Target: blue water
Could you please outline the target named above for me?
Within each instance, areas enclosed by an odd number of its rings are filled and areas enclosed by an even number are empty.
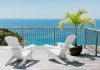
[[[59,21],[62,19],[0,19],[0,27],[22,27],[20,28],[25,27],[59,27]],[[45,31],[42,29],[40,29],[38,33],[38,30],[31,30],[32,31],[32,35],[29,31],[30,30],[25,30],[24,32],[25,40],[28,44],[33,44],[40,45],[49,44],[54,45],[54,35],[53,37],[54,33],[52,29],[49,29],[49,32],[45,30]],[[66,35],[72,34],[75,32],[73,30],[69,31],[64,31],[66,30],[60,31],[62,30],[56,30],[56,35],[55,39],[56,39],[55,43],[60,42],[64,42],[66,38]],[[96,21],[95,19],[96,23],[96,29],[98,29],[99,31],[100,27],[100,23],[99,25],[100,21],[98,18]],[[84,36],[82,35],[81,34],[83,33],[80,33],[80,36],[78,40],[78,43],[83,44],[84,42],[83,41],[85,40],[80,39]],[[73,27],[73,25],[69,24],[64,25],[67,27]],[[21,36],[20,32],[21,34],[21,30],[18,30],[17,34],[18,32]],[[85,26],[87,26],[91,28],[91,26],[87,25]]]
[[[0,22],[0,26],[3,27],[58,27],[59,19],[1,19]]]
[[[0,19],[0,27],[59,27],[59,21],[62,19]],[[72,28],[72,25],[68,25],[68,27],[71,26]]]
[[[59,27],[59,21],[62,19],[0,19],[0,27]],[[100,19],[95,19],[96,23],[96,29],[100,29]],[[73,25],[69,24],[64,25],[67,27],[73,27]],[[91,27],[88,25],[87,25],[87,26]]]

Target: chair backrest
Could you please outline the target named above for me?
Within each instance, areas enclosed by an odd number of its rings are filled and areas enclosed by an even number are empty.
[[[66,40],[65,39],[65,44],[66,48],[68,48],[70,44],[71,45],[72,44],[76,37],[76,35],[74,34],[69,36],[68,36]]]
[[[73,34],[73,35],[68,36],[66,40],[65,41],[65,48],[60,51],[59,56],[60,57],[64,57],[67,50],[65,49],[68,49],[69,45],[71,45],[75,39],[76,37],[77,36]]]
[[[19,59],[22,58],[22,54],[19,42],[18,43],[18,38],[17,38],[13,36],[6,36],[5,39],[8,45],[9,46],[10,46],[13,53],[14,57]]]

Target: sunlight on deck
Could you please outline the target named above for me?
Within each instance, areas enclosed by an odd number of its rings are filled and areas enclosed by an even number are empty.
[[[16,62],[16,60],[11,63],[7,66],[5,66],[5,64],[12,54],[11,51],[7,50],[8,49],[4,47],[0,47],[0,69],[5,70],[13,70],[22,69],[37,70],[100,70],[100,65],[99,67],[100,63],[100,56],[96,57],[95,57],[93,53],[89,52],[87,49],[83,49],[83,50],[80,56],[72,56],[76,62],[72,62],[68,61],[66,65],[59,64],[59,63],[54,60],[50,60],[49,62],[48,58],[48,54],[47,49],[51,49],[50,48],[46,47],[41,47],[40,50],[38,46],[38,48],[36,47],[33,48],[35,49],[33,55],[34,60],[32,62],[28,61],[27,62],[23,67],[19,68],[17,68],[18,62],[17,60]]]

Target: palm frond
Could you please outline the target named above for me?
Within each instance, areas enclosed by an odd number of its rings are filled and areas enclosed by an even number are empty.
[[[71,21],[64,19],[65,20],[61,20],[59,24],[59,26],[61,29],[64,28],[64,24],[66,23],[70,23]]]
[[[71,14],[69,13],[65,13],[64,16],[65,19],[69,18],[70,16],[71,18]]]
[[[80,17],[82,14],[86,14],[88,12],[84,10],[80,10],[75,14]]]
[[[93,27],[94,27],[95,29],[96,25],[95,21],[90,18],[85,18],[81,19],[81,22],[85,24],[91,24],[92,26]]]
[[[85,27],[84,23],[81,23],[80,26],[80,28],[84,28]]]
[[[94,22],[91,18],[82,18],[81,16],[82,14],[86,14],[88,12],[84,10],[79,10],[78,12],[74,13],[65,13],[64,18],[64,20],[60,21],[60,28],[63,28],[65,23],[71,23],[75,26],[81,25],[80,26],[80,27],[84,27],[84,24],[89,23],[87,24],[91,24],[93,27],[97,27],[96,26],[95,20]]]

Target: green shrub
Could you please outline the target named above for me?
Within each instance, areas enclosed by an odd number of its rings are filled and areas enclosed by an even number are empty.
[[[13,36],[17,37],[20,43],[22,42],[22,37],[18,34],[9,30],[4,28],[0,28],[0,45],[7,45],[7,44],[4,38],[7,36]]]

